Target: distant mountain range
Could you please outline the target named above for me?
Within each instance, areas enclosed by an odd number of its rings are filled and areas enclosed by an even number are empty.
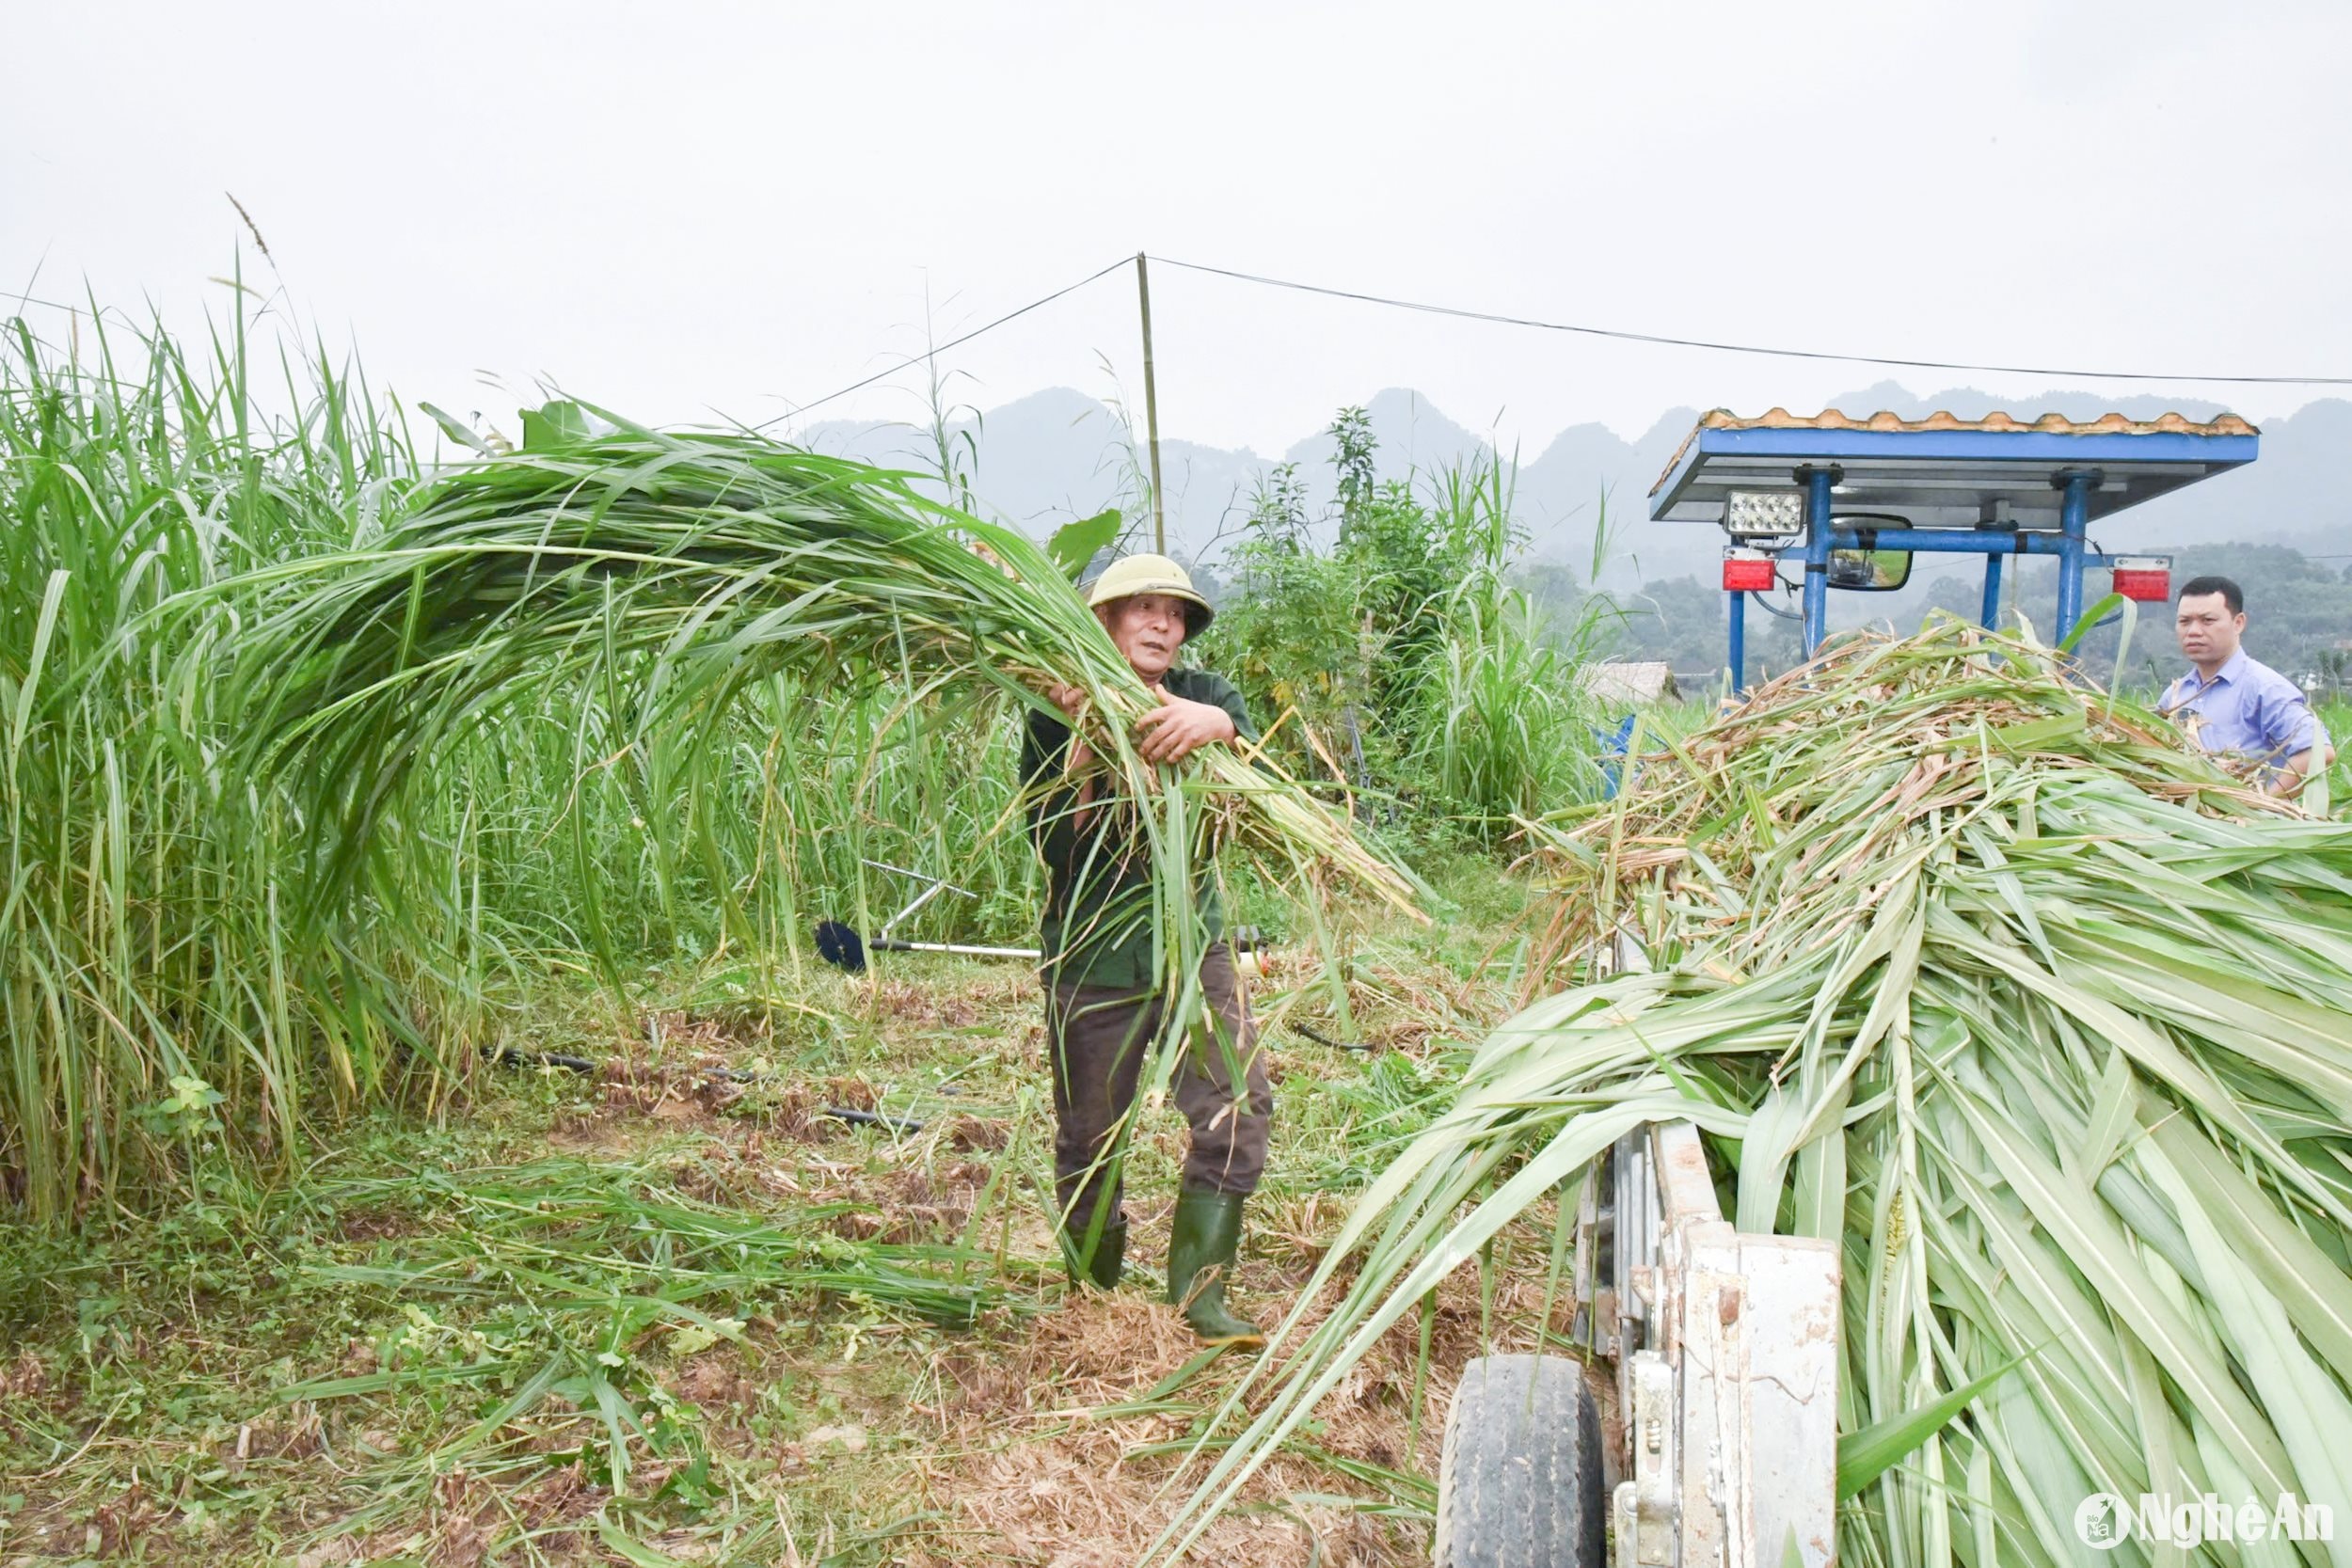
[[[1605,511],[1611,538],[1600,585],[1618,589],[1692,574],[1711,578],[1723,538],[1704,525],[1649,523],[1646,494],[1699,417],[1696,409],[1672,408],[1631,442],[1597,423],[1565,429],[1532,458],[1517,452],[1517,500],[1535,554],[1564,562],[1589,579],[1596,529]],[[2102,532],[2107,548],[2162,548],[2238,542],[2284,545],[2313,554],[2352,554],[2352,502],[2337,485],[2335,466],[2352,448],[2352,402],[2328,398],[2263,427],[2259,461],[2132,510]],[[1132,434],[1113,407],[1074,389],[1044,389],[950,428],[977,455],[972,486],[986,509],[1038,534],[1140,493],[1134,475],[1144,461],[1140,428]],[[1331,495],[1330,436],[1315,433],[1276,457],[1163,438],[1170,546],[1189,557],[1211,560],[1239,529],[1254,492],[1277,463],[1294,462],[1318,501]],[[1832,400],[1855,418],[1883,409],[1914,419],[1942,408],[1966,420],[2000,407],[2024,420],[2052,411],[2080,420],[2111,410],[2144,420],[2169,410],[2201,420],[2222,411],[2221,405],[2153,397],[2110,398],[2069,391],[2007,403],[1967,388],[1918,396],[1888,381]],[[1408,389],[1384,389],[1366,402],[1383,479],[1425,475],[1490,451],[1489,443]],[[906,425],[830,421],[806,428],[798,437],[809,447],[898,466],[925,467],[932,433]]]

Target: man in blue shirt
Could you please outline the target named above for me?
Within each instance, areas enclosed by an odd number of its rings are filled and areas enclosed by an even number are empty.
[[[2184,585],[2177,599],[2176,632],[2182,651],[2195,668],[2168,688],[2159,702],[2159,711],[2178,721],[2202,750],[2243,754],[2260,762],[2267,786],[2277,794],[2297,793],[2312,771],[2325,767],[2329,753],[2328,736],[2296,683],[2245,653],[2241,644],[2247,621],[2242,592],[2234,580],[2215,576],[2196,578]]]

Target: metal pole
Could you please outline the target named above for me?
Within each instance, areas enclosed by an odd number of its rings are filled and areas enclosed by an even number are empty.
[[[1827,574],[1832,544],[1832,489],[1842,474],[1836,467],[1806,465],[1796,469],[1794,477],[1805,486],[1806,535],[1803,595],[1804,656],[1813,657],[1826,635]]]
[[[1157,420],[1151,309],[1146,254],[1139,252],[1136,259],[1137,272],[1143,355],[1144,389],[1151,473],[1154,551],[1164,555],[1166,550],[1160,442]]]
[[[1745,689],[1744,658],[1744,615],[1746,593],[1735,591],[1728,595],[1728,666],[1731,677],[1731,690],[1735,695]]]
[[[2089,494],[2103,477],[2095,470],[2067,469],[2054,477],[2053,483],[2063,488],[2059,546],[2058,603],[2054,639],[2061,642],[2070,635],[2082,610],[2082,583],[2087,529]]]
[[[2004,555],[1987,552],[1984,571],[1982,609],[1980,618],[1981,625],[1988,629],[1997,629],[2003,589]]]
[[[1830,540],[1833,549],[1868,549],[1919,553],[1986,554],[1988,548],[1982,533],[1975,530],[1921,528],[1881,528],[1869,529],[1836,528],[1831,531]],[[2065,553],[2066,542],[2062,534],[2047,531],[2009,535],[2000,554],[2058,558]],[[2082,558],[2086,568],[2101,565],[2106,558],[2086,549]]]

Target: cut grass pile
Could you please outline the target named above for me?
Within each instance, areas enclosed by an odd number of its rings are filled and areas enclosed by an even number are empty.
[[[1756,691],[1741,708],[1643,760],[1634,785],[1613,805],[1548,825],[1544,843],[1561,885],[1555,948],[1574,970],[1622,927],[1639,936],[1649,967],[1538,1000],[1479,1048],[1455,1101],[1377,1177],[1340,1231],[1315,1282],[1343,1286],[1343,1304],[1316,1323],[1294,1314],[1265,1353],[1271,1388],[1224,1412],[1241,1435],[1209,1469],[1181,1543],[1432,1288],[1629,1131],[1661,1118],[1694,1120],[1722,1157],[1726,1209],[1741,1227],[1832,1238],[1845,1249],[1841,1433],[1892,1420],[2003,1370],[1938,1434],[1844,1503],[1837,1548],[1845,1563],[2073,1563],[2075,1507],[2093,1493],[2319,1501],[2352,1518],[2352,829],[2281,807],[2193,753],[2153,714],[2075,685],[2039,645],[1947,622],[1901,641],[1859,641]]]

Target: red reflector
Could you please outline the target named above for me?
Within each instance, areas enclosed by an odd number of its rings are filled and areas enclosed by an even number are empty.
[[[1775,585],[1776,576],[1774,562],[1769,559],[1727,559],[1723,562],[1722,588],[1727,592],[1753,592],[1769,591]]]
[[[2169,568],[2119,568],[2113,571],[2113,591],[2127,599],[2146,603],[2163,603],[2170,598]]]

